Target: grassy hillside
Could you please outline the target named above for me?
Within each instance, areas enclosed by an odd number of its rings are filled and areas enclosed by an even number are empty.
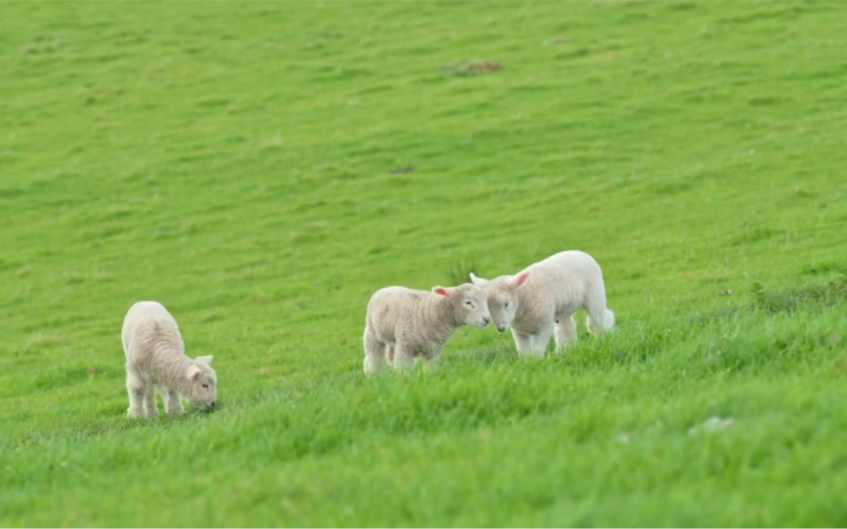
[[[847,247],[843,244],[847,215],[847,109],[847,4],[839,2],[32,2],[0,2],[0,395],[0,526],[842,526],[847,524]],[[510,337],[490,329],[463,328],[446,344],[438,372],[366,378],[361,373],[365,306],[372,291],[394,283],[422,289],[516,271],[557,251],[576,248],[592,253],[603,268],[617,331],[599,341],[585,334],[567,353],[519,362]],[[180,324],[189,355],[213,354],[220,383],[218,412],[135,421],[128,420],[120,326],[129,305],[144,298],[164,302]],[[727,419],[722,430],[703,426],[712,416]]]

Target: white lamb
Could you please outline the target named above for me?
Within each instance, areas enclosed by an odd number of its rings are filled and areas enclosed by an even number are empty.
[[[428,367],[436,367],[443,345],[458,327],[465,325],[484,327],[490,322],[486,291],[482,288],[468,283],[454,287],[433,287],[432,292],[410,289],[398,286],[385,287],[375,292],[371,298],[367,307],[366,324],[363,338],[365,354],[364,363],[364,373],[370,374],[380,370],[387,361],[396,368],[412,368],[416,358],[421,358]]]
[[[217,375],[210,365],[213,356],[202,356],[192,359],[184,355],[184,345],[176,322],[164,306],[154,301],[142,301],[134,304],[127,313],[122,328],[122,340],[126,358],[127,379],[126,384],[130,402],[128,410],[129,417],[140,417],[144,412],[149,418],[157,415],[155,389],[161,393],[168,413],[178,413],[183,411],[181,397],[201,408],[208,409],[215,407]]]
[[[615,320],[613,311],[607,309],[604,283],[601,270],[594,258],[583,252],[574,250],[561,252],[532,265],[515,275],[498,277],[489,281],[470,274],[472,283],[482,286],[487,290],[490,313],[498,331],[504,332],[510,325],[518,353],[522,356],[529,354],[544,355],[551,335],[554,334],[557,351],[577,338],[573,313],[581,307],[586,311],[588,330],[595,334],[612,329]]]

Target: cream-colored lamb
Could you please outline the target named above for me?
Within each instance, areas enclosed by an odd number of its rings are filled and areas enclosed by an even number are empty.
[[[488,293],[488,304],[494,324],[501,333],[510,326],[519,355],[523,356],[527,354],[544,355],[551,335],[554,335],[557,350],[577,338],[573,313],[582,306],[587,314],[587,326],[592,333],[599,334],[612,328],[615,320],[613,311],[607,309],[604,283],[600,267],[592,257],[584,252],[572,250],[561,252],[528,267],[517,274],[498,277],[489,281],[470,274],[473,283],[484,287]]]
[[[486,291],[482,288],[469,283],[454,287],[434,287],[431,292],[396,286],[382,288],[373,294],[367,307],[366,324],[363,338],[365,354],[363,371],[367,374],[376,372],[384,366],[386,360],[396,368],[412,368],[416,358],[421,358],[430,368],[437,365],[443,345],[458,327],[465,325],[484,327],[490,322]]]
[[[157,416],[155,389],[161,393],[168,413],[180,413],[183,409],[180,397],[201,408],[210,409],[215,406],[217,381],[215,371],[210,365],[213,356],[202,356],[192,359],[184,355],[184,345],[176,322],[163,305],[154,301],[142,301],[134,304],[127,313],[122,328],[122,340],[126,358],[127,379],[126,384],[130,402],[128,410],[129,417],[138,417],[145,413],[148,417]]]

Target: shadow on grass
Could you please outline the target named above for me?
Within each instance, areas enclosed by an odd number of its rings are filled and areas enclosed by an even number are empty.
[[[743,314],[748,314],[758,311],[771,315],[830,307],[838,304],[847,299],[847,267],[833,279],[824,283],[778,289],[769,289],[757,282],[751,285],[752,300],[747,306],[728,306],[693,312],[683,318],[683,323],[686,328],[703,328],[715,322],[726,321]]]
[[[832,280],[826,283],[776,290],[768,290],[761,284],[757,282],[753,284],[751,289],[754,297],[753,304],[754,308],[770,314],[785,313],[791,313],[803,308],[809,308],[816,305],[824,307],[828,307],[836,304],[847,298],[847,268],[845,268]]]
[[[463,354],[462,358],[467,361],[485,365],[490,365],[512,360],[517,356],[517,352],[511,347],[504,345],[499,345],[494,347],[483,349],[477,349],[470,353]]]

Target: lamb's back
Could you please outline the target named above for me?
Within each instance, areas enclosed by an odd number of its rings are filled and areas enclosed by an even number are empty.
[[[418,308],[423,302],[428,293],[398,286],[392,286],[383,288],[374,293],[368,305],[368,323],[377,329],[383,332],[391,331],[415,318]]]
[[[167,361],[168,357],[179,357],[184,355],[184,344],[177,323],[170,313],[158,302],[146,301],[136,303],[127,313],[122,330],[122,337],[128,363],[140,366],[149,366],[152,362]]]
[[[546,305],[553,304],[560,308],[568,309],[578,305],[585,299],[588,289],[594,281],[601,280],[599,265],[591,256],[583,252],[575,250],[570,250],[555,254],[527,268],[530,272],[530,276],[527,282],[525,297],[526,301]]]

